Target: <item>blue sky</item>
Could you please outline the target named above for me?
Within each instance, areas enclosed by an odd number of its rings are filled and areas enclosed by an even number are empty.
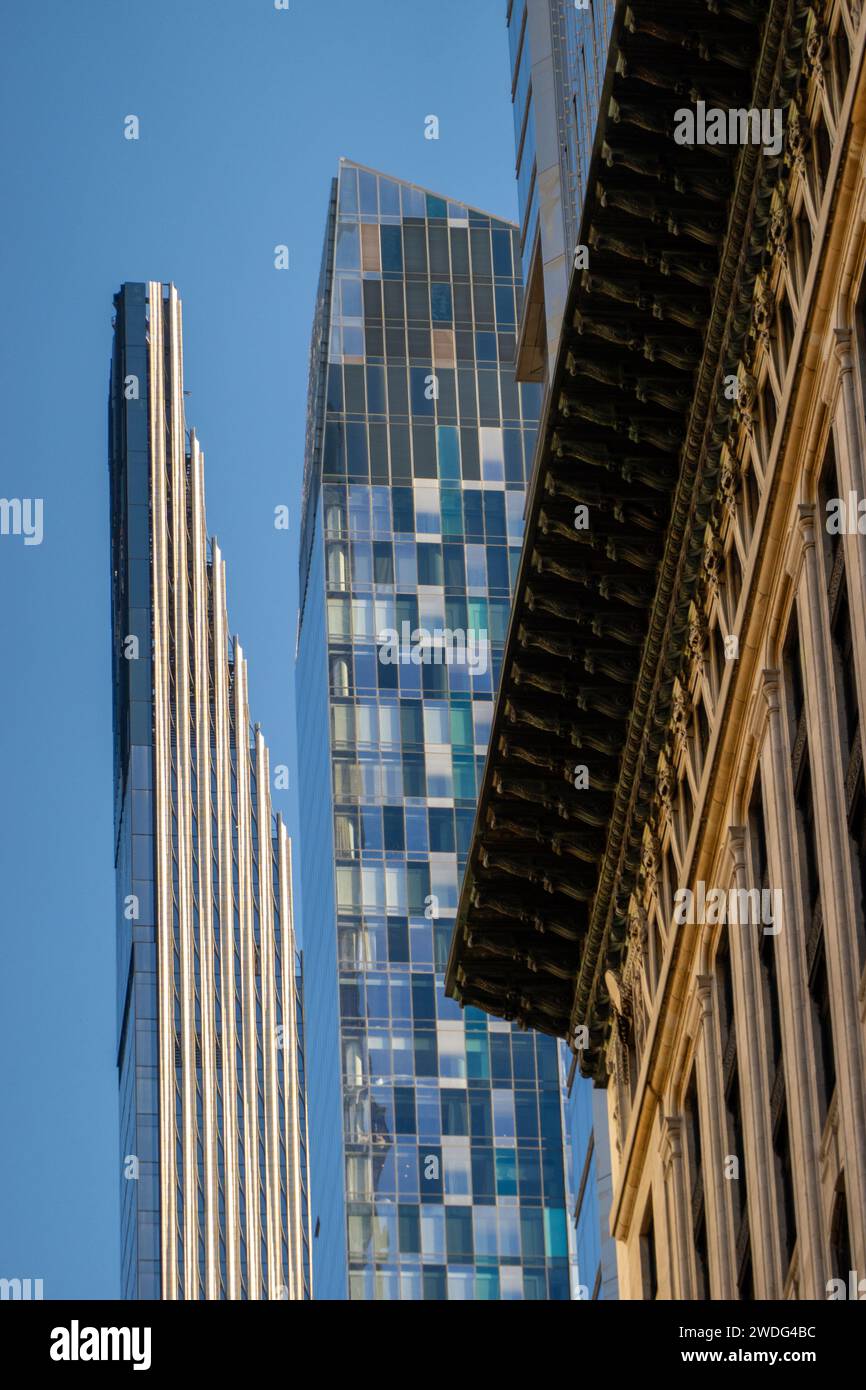
[[[330,180],[343,155],[508,218],[517,214],[504,0],[291,0],[288,12],[268,0],[38,0],[17,0],[0,14],[0,167],[4,169],[3,278],[1,497],[44,499],[44,539],[39,547],[0,537],[0,1277],[43,1278],[45,1298],[109,1298],[118,1293],[118,1200],[106,407],[113,293],[123,280],[173,279],[183,297],[187,410],[205,450],[209,530],[218,535],[227,560],[230,618],[249,658],[252,716],[263,724],[274,762],[294,763],[293,663],[298,528],[309,340]],[[273,508],[283,502],[292,508],[290,533],[274,531]],[[275,245],[290,246],[291,270],[274,270]],[[124,118],[139,116],[141,140],[124,140]],[[428,114],[440,119],[439,142],[423,138]],[[281,806],[294,832],[297,811],[289,794]]]

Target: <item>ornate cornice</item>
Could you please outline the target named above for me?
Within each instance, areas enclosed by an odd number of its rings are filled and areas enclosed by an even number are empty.
[[[772,203],[784,163],[751,145],[731,154],[696,146],[685,168],[680,153],[660,139],[655,127],[678,108],[683,37],[692,36],[727,54],[718,71],[730,106],[788,107],[795,87],[806,11],[804,0],[762,0],[748,23],[723,0],[709,12],[702,0],[634,0],[616,5],[612,54],[601,102],[600,128],[579,239],[598,257],[590,276],[574,273],[562,345],[543,421],[527,511],[526,537],[480,804],[447,975],[448,988],[462,1001],[570,1038],[588,1026],[590,1043],[581,1053],[581,1070],[604,1083],[603,1051],[612,1016],[604,973],[621,971],[629,946],[629,904],[641,873],[649,884],[644,831],[652,818],[656,787],[670,806],[674,790],[668,740],[677,677],[685,688],[690,661],[703,660],[707,642],[703,602],[708,579],[716,580],[722,558],[715,535],[706,569],[706,538],[718,525],[723,449],[740,409],[725,391],[725,378],[743,372],[757,277],[766,262]],[[489,898],[512,904],[511,917],[498,913],[495,928],[516,952],[540,884],[576,923],[577,978],[572,996],[484,951]],[[589,899],[568,902],[562,866],[544,863],[536,831],[547,837],[570,825],[586,829],[596,856]],[[588,740],[603,748],[604,793],[574,787],[561,774],[566,758]],[[593,494],[593,542],[569,534],[575,508],[569,494],[586,479]],[[501,743],[509,710],[520,705],[539,728]],[[634,75],[650,62],[656,69],[653,110],[645,109],[646,81]],[[576,670],[585,631],[590,653],[586,676]],[[643,528],[640,517],[658,516],[655,529]]]

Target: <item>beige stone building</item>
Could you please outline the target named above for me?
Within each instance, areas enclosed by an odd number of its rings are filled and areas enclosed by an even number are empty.
[[[611,1226],[616,1242],[622,1299],[822,1299],[866,1275],[866,814],[862,734],[866,719],[866,30],[855,0],[719,7],[732,32],[750,8],[765,24],[752,71],[754,105],[783,111],[785,142],[781,160],[759,152],[751,175],[746,152],[732,173],[725,226],[685,425],[668,448],[677,458],[663,545],[643,587],[610,566],[595,587],[607,604],[615,585],[633,614],[630,671],[621,619],[596,601],[592,623],[622,655],[607,658],[612,688],[567,673],[576,657],[597,674],[599,654],[565,650],[566,634],[587,625],[568,605],[574,568],[544,549],[557,496],[583,501],[585,476],[556,471],[559,460],[577,457],[562,402],[590,320],[592,283],[573,281],[569,316],[580,332],[565,342],[540,444],[524,561],[478,824],[455,935],[449,980],[457,998],[567,1037],[585,1073],[607,1088],[614,1184]],[[615,84],[636,67],[635,37],[674,18],[637,4],[617,13],[607,94],[620,111],[608,120],[611,142],[629,99]],[[650,530],[651,504],[636,493],[631,463],[615,505],[597,491],[606,558],[627,554],[609,518]],[[611,192],[586,208],[582,237],[596,247],[625,236],[602,225]],[[562,787],[567,762],[587,765],[592,802]],[[559,684],[528,653],[559,645]],[[529,824],[513,808],[534,803],[535,858],[528,868]],[[623,375],[642,330],[637,324],[617,351]],[[559,600],[537,579],[559,566]],[[643,402],[662,396],[657,380],[642,388]],[[664,443],[655,421],[645,437],[657,448]],[[509,782],[517,760],[533,775]],[[642,187],[627,190],[632,215]]]
[[[737,421],[725,446],[717,524],[708,529],[704,599],[692,610],[691,660],[675,691],[670,741],[662,762],[653,823],[645,828],[641,882],[630,903],[631,943],[623,972],[624,1024],[607,1051],[616,1190],[612,1219],[624,1297],[822,1299],[830,1279],[866,1276],[866,1095],[864,1053],[866,1006],[866,804],[861,731],[866,710],[866,537],[858,528],[857,502],[866,497],[866,342],[862,312],[866,281],[866,80],[861,67],[866,26],[855,27],[858,8],[837,1],[825,7],[807,44],[808,76],[801,101],[788,112],[788,175],[772,206],[773,256],[756,287],[750,334],[754,351],[741,370]],[[718,889],[769,890],[745,912],[706,908],[703,923],[677,925],[672,889],[702,883]]]

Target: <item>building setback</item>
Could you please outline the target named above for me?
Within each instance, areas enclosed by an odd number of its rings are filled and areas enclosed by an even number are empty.
[[[455,998],[568,1038],[583,1073],[607,1089],[620,1296],[650,1299],[822,1299],[853,1287],[866,1265],[866,802],[862,741],[866,703],[866,579],[859,528],[841,524],[843,499],[865,497],[863,308],[866,283],[864,144],[866,32],[859,3],[721,0],[717,3],[618,3],[580,240],[591,248],[589,267],[574,274],[530,492],[526,535],[485,778],[446,980]],[[675,144],[677,113],[701,99],[724,109],[782,112],[785,149]],[[574,765],[589,769],[586,790],[576,789]],[[684,42],[692,89],[681,91]]]
[[[297,695],[303,826],[301,842],[316,1295],[365,1299],[566,1299],[571,1296],[557,1043],[459,1008],[443,994],[442,979],[476,803],[520,543],[527,460],[535,443],[539,389],[515,385],[512,367],[521,282],[515,228],[473,209],[345,161],[333,185],[313,343],[301,551]]]
[[[218,546],[206,536],[203,451],[184,419],[181,304],[173,285],[125,284],[117,295],[109,414],[118,951],[118,1064],[120,1076],[122,1296],[127,1299],[302,1299],[310,1293],[300,975],[292,918],[290,842],[270,800],[268,752],[260,731],[249,724],[246,665],[238,639],[229,639],[224,564]]]

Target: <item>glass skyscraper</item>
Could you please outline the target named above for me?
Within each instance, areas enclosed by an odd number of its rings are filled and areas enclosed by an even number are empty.
[[[333,185],[313,338],[301,541],[297,689],[302,824],[301,845],[314,1268],[317,1297],[372,1299],[568,1299],[570,1288],[560,1077],[555,1041],[458,1006],[443,995],[443,976],[472,826],[521,539],[525,481],[536,437],[539,388],[515,384],[513,362],[522,286],[516,228],[476,210],[345,161]]]
[[[525,381],[544,381],[551,374],[559,349],[565,305],[573,269],[613,19],[614,0],[589,0],[582,6],[571,0],[506,0],[520,216],[520,245],[527,290],[519,327],[518,378]],[[567,1106],[571,1189],[579,1282],[586,1297],[617,1297],[615,1247],[608,1228],[611,1184],[606,1107],[594,1096],[591,1083],[574,1076]]]
[[[584,199],[614,11],[614,0],[587,0],[582,6],[573,0],[506,0],[520,216],[520,253],[527,288],[526,309],[521,326],[518,357],[518,378],[527,381],[544,381],[556,358]]]
[[[238,640],[229,640],[224,565],[218,546],[206,537],[203,453],[184,419],[181,304],[173,285],[126,283],[116,297],[109,417],[111,512],[119,1068],[121,1139],[121,1290],[126,1299],[302,1299],[310,1294],[301,992],[292,916],[290,845],[282,820],[272,815],[267,750],[260,731],[249,724],[246,663]]]

